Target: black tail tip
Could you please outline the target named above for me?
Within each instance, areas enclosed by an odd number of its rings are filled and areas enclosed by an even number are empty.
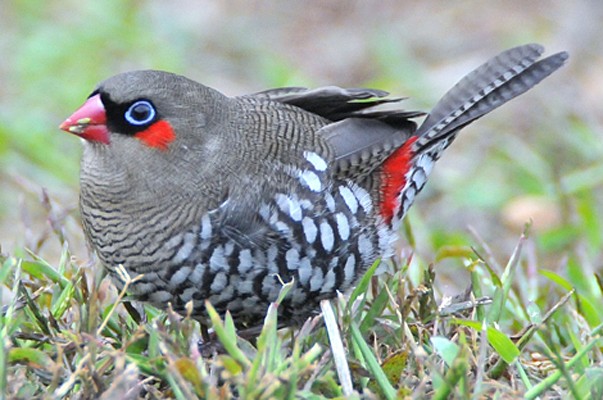
[[[569,52],[565,51],[562,51],[551,56],[551,57],[555,57],[559,59],[560,60],[563,65],[569,58],[570,57]]]

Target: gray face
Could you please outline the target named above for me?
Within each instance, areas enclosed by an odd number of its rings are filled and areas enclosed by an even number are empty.
[[[134,71],[117,75],[101,83],[95,93],[99,94],[106,112],[106,125],[110,132],[108,144],[87,142],[82,165],[84,176],[93,169],[96,176],[104,175],[107,181],[117,174],[127,176],[134,193],[144,196],[153,196],[159,193],[168,193],[176,187],[182,187],[186,190],[199,190],[204,186],[200,177],[207,167],[216,163],[207,162],[219,157],[212,149],[212,143],[220,139],[220,132],[215,127],[219,118],[228,108],[229,99],[217,92],[184,77],[162,71]]]

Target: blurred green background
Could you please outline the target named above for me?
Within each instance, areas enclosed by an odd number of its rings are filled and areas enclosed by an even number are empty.
[[[163,69],[182,74],[232,95],[283,85],[312,86],[328,85],[376,87],[409,98],[404,107],[428,111],[441,95],[468,71],[505,48],[529,42],[542,42],[550,53],[567,49],[571,55],[569,64],[534,90],[466,129],[440,162],[409,216],[416,237],[418,255],[430,262],[443,245],[473,245],[475,241],[466,228],[472,226],[502,261],[510,253],[525,222],[532,217],[535,226],[527,260],[541,268],[587,274],[601,269],[603,182],[603,72],[603,4],[599,1],[419,1],[278,1],[79,1],[3,0],[0,9],[0,168],[0,244],[4,253],[23,254],[28,248],[52,262],[58,258],[62,247],[54,235],[47,241],[53,221],[65,221],[64,234],[74,253],[83,261],[88,259],[78,220],[77,207],[80,141],[58,130],[57,125],[85,100],[100,79],[131,69]],[[442,275],[456,275],[454,261],[440,262]],[[50,200],[44,200],[43,187]]]

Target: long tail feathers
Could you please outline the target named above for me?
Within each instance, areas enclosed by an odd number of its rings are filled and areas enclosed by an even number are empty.
[[[401,159],[406,160],[406,172],[403,178],[385,180],[384,191],[384,217],[396,228],[414,201],[415,196],[423,189],[434,163],[440,156],[442,152],[454,139],[458,131],[463,127],[530,89],[563,65],[568,58],[568,54],[564,52],[558,53],[536,62],[544,50],[542,46],[535,44],[529,44],[510,49],[493,58],[463,78],[438,102],[416,133],[410,149],[403,150]],[[401,171],[391,156],[385,163],[385,168],[392,164],[391,170]]]
[[[530,89],[563,65],[568,58],[568,54],[563,51],[536,62],[545,49],[536,43],[516,47],[503,52],[482,65],[459,81],[436,105],[416,133],[419,138],[414,144],[413,151],[418,152],[427,147],[431,147],[434,143],[444,139],[449,138],[447,145],[453,140],[452,135],[461,128]]]

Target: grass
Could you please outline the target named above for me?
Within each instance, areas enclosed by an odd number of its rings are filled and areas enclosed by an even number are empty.
[[[505,265],[492,257],[490,248],[476,235],[474,248],[446,248],[439,258],[453,258],[465,264],[473,287],[455,298],[437,298],[434,286],[436,268],[412,256],[377,278],[372,267],[350,294],[322,304],[322,314],[310,319],[299,329],[278,329],[278,301],[269,307],[259,336],[251,341],[238,337],[231,316],[220,317],[208,303],[215,341],[201,344],[199,324],[189,317],[130,302],[123,292],[118,294],[110,281],[92,265],[75,263],[65,241],[59,264],[53,266],[32,254],[25,257],[2,255],[0,274],[2,289],[12,292],[12,301],[3,307],[0,322],[0,337],[4,345],[0,357],[0,392],[11,398],[210,398],[388,398],[558,398],[597,399],[603,395],[602,339],[603,299],[600,276],[583,276],[584,281],[573,283],[558,274],[536,268],[535,272],[551,284],[531,286],[518,283],[518,277],[526,273],[525,247],[531,242],[527,227]],[[414,284],[408,277],[411,269],[419,269],[421,280]],[[287,295],[289,283],[283,285],[281,296]],[[523,290],[528,287],[538,291],[529,295]]]

